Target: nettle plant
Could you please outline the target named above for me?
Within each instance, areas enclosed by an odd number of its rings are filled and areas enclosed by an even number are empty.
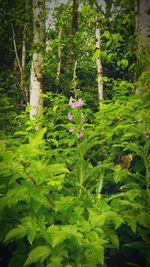
[[[91,126],[86,124],[82,109],[83,103],[82,99],[75,100],[71,98],[69,102],[68,117],[70,123],[66,123],[65,134],[67,129],[69,144],[64,145],[61,138],[62,128],[60,128],[60,135],[58,139],[58,145],[54,144],[53,150],[49,153],[49,141],[47,141],[47,128],[43,128],[37,132],[29,134],[28,141],[21,144],[14,140],[10,141],[2,141],[1,152],[1,197],[0,201],[1,213],[1,240],[10,256],[8,266],[12,267],[33,266],[44,266],[49,267],[64,266],[81,267],[106,266],[105,254],[109,249],[117,251],[119,248],[119,239],[117,233],[118,229],[124,221],[118,212],[112,207],[101,193],[102,187],[102,179],[103,175],[100,164],[93,164],[89,157],[89,151],[97,145],[93,139]],[[75,129],[72,133],[69,133],[69,129],[74,125]],[[85,130],[83,136],[83,123]],[[76,137],[75,141],[70,141]],[[67,117],[67,112],[64,117]]]
[[[124,223],[118,233],[118,236],[122,245],[119,252],[124,257],[124,262],[127,261],[128,253],[134,255],[137,250],[143,255],[143,261],[139,264],[147,264],[149,261],[149,257],[148,253],[150,246],[149,237],[149,223],[150,219],[149,206],[149,199],[150,195],[149,188],[150,174],[149,155],[150,141],[148,132],[149,124],[147,120],[148,106],[148,102],[144,100],[149,96],[146,94],[140,95],[129,95],[125,93],[118,98],[114,97],[113,101],[103,104],[101,111],[96,114],[96,122],[94,131],[93,140],[97,141],[97,150],[93,150],[89,157],[95,161],[95,157],[99,162],[96,164],[101,166],[101,173],[103,169],[103,183],[102,194],[105,198],[106,203],[110,205],[112,210],[119,214],[123,220]],[[138,264],[137,258],[134,262]]]
[[[112,256],[121,255],[124,262],[128,262],[128,254],[138,251],[143,255],[143,262],[149,262],[149,243],[148,239],[149,231],[149,155],[149,140],[148,123],[145,118],[148,105],[144,100],[146,96],[128,96],[121,94],[119,98],[103,104],[101,110],[96,114],[94,123],[87,122],[89,113],[82,98],[74,99],[70,96],[69,103],[65,97],[51,94],[47,98],[48,103],[43,120],[43,124],[48,126],[35,133],[33,129],[21,140],[17,133],[12,140],[1,140],[1,188],[0,210],[1,214],[1,239],[9,257],[9,267],[35,266],[50,267],[56,266],[89,267],[109,266]],[[137,264],[138,257],[131,262]]]

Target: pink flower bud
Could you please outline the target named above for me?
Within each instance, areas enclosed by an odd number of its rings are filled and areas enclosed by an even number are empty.
[[[72,125],[69,130],[69,132],[71,132],[72,133],[75,129]]]
[[[77,132],[77,137],[78,139],[82,138],[83,135],[81,131],[78,133]]]
[[[68,116],[68,120],[72,120],[73,118],[73,116],[69,111]]]
[[[73,100],[72,95],[69,100],[69,105],[72,105]]]
[[[81,122],[84,123],[85,121],[84,113],[82,113],[81,116]]]
[[[71,108],[73,109],[76,108],[76,102],[75,102],[71,104]]]
[[[76,103],[77,108],[78,107],[82,107],[83,106],[83,102],[81,98],[80,97]]]

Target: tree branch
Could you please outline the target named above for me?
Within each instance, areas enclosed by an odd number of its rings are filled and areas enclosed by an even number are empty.
[[[22,76],[22,69],[19,58],[16,44],[15,34],[12,22],[10,23],[11,27],[13,36],[13,42],[15,54],[16,58],[20,73]]]

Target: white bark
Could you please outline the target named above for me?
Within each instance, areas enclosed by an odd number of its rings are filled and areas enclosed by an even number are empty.
[[[139,44],[142,45],[150,46],[150,0],[135,0],[135,4],[136,20],[136,29],[138,34],[139,40]]]
[[[57,71],[56,78],[58,82],[60,78],[61,68],[61,55],[62,51],[61,46],[61,41],[62,31],[62,27],[60,27],[58,38],[59,39],[58,42],[58,60]]]
[[[45,43],[45,13],[44,15],[45,7],[45,0],[33,0],[33,41],[34,49],[32,59],[32,63],[30,81],[30,119],[33,120],[38,116],[42,114],[43,108],[43,100],[41,94],[43,91],[43,47]],[[38,125],[35,126],[36,130],[40,129]]]
[[[98,19],[96,19],[96,49],[98,52],[98,54],[96,58],[97,72],[98,88],[98,98],[100,105],[101,106],[103,99],[103,73],[102,64],[100,56],[100,40],[101,42],[100,37],[100,23]]]

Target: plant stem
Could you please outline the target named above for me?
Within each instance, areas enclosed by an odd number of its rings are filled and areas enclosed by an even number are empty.
[[[83,178],[84,178],[83,175],[83,168],[81,164],[80,173],[80,185],[79,196],[80,198],[82,190]]]
[[[22,165],[25,173],[30,179],[35,187],[39,189],[39,188],[36,182],[32,176],[31,177],[30,173],[27,172],[24,162],[21,162]],[[49,197],[47,193],[44,193],[44,195],[50,205],[51,206],[55,207],[55,205],[51,199]]]

